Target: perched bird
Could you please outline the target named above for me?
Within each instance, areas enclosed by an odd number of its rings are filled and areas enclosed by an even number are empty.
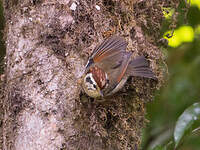
[[[99,97],[103,97],[111,95],[115,93],[121,89],[127,80],[129,76],[136,76],[148,78],[156,79],[155,75],[154,74],[150,68],[148,62],[144,56],[139,56],[133,59],[131,58],[132,53],[130,52],[126,52],[127,43],[124,38],[123,38],[119,36],[111,36],[111,37],[102,42],[102,43],[95,48],[88,61],[86,65],[84,74],[82,78],[82,86],[85,92],[91,97],[95,98]]]

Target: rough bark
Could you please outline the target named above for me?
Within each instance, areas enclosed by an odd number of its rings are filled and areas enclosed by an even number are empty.
[[[17,0],[4,0],[4,9],[6,20],[5,36],[7,53],[6,54],[6,63],[5,80],[6,84],[4,94],[3,150],[59,150],[63,149],[72,150],[107,150],[130,149],[137,150],[141,142],[141,130],[145,125],[145,103],[151,99],[156,88],[159,88],[162,83],[164,70],[163,63],[164,59],[161,52],[155,42],[159,36],[159,31],[162,18],[161,3],[152,1],[125,1],[105,0],[95,1],[83,0],[79,1],[61,0]],[[86,96],[81,90],[81,88],[77,81],[83,73],[84,66],[94,47],[106,37],[114,34],[124,36],[129,44],[128,51],[132,51],[134,56],[139,55],[144,55],[150,60],[150,65],[157,77],[159,81],[154,81],[150,79],[136,78],[131,78],[125,86],[122,91],[111,97],[106,98],[104,102],[99,102]]]

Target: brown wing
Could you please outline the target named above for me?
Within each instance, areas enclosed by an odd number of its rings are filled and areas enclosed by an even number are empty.
[[[122,37],[118,36],[111,36],[111,37],[102,42],[102,43],[95,48],[92,54],[87,63],[86,68],[86,72],[88,71],[89,67],[95,63],[101,62],[104,58],[109,57],[112,55],[117,55],[117,54],[125,51],[127,46],[127,42]]]
[[[98,66],[98,67],[103,68],[103,69],[106,73],[108,77],[109,82],[108,86],[105,91],[102,92],[106,95],[116,87],[123,77],[126,71],[131,57],[131,53],[124,52],[120,52],[109,56],[105,58],[100,62],[94,64]]]
[[[94,60],[98,61],[102,60],[99,58],[105,57],[114,51],[114,52],[121,51],[125,51],[127,46],[127,43],[123,37],[117,36],[112,36],[108,38],[95,48],[91,56]]]

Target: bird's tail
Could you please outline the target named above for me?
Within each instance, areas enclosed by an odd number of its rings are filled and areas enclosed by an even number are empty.
[[[144,56],[139,56],[129,62],[129,65],[128,65],[126,73],[130,76],[136,76],[148,78],[157,79],[149,66],[149,64],[147,60]]]

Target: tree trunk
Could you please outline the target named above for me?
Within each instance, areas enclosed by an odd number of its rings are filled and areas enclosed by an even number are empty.
[[[145,103],[152,99],[153,93],[162,84],[164,68],[159,64],[163,64],[163,57],[155,42],[158,39],[160,26],[162,19],[161,2],[147,1],[131,1],[103,0],[97,1],[83,0],[79,1],[61,0],[4,0],[4,10],[6,21],[5,37],[7,53],[6,54],[5,85],[3,107],[4,105],[3,138],[3,150],[59,150],[63,149],[70,150],[123,150],[128,149],[137,150],[141,142],[141,130],[145,125]],[[83,73],[86,62],[94,47],[101,42],[107,37],[115,34],[123,36],[129,44],[127,50],[132,51],[134,56],[140,55],[144,55],[148,58],[151,67],[158,79],[158,81],[136,77],[130,79],[123,89],[112,97],[107,98],[102,102],[98,102],[94,99],[88,97],[82,92],[81,87],[77,82]]]

